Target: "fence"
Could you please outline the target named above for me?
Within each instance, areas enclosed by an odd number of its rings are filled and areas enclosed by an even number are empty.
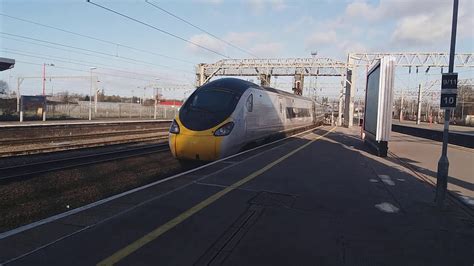
[[[173,106],[157,105],[156,110],[154,105],[146,106],[135,103],[122,103],[98,102],[96,107],[94,101],[92,104],[92,119],[154,119],[156,114],[156,119],[173,119],[179,111],[179,107]],[[77,103],[63,103],[57,104],[49,103],[46,107],[46,120],[71,119],[89,119],[89,101],[80,101]],[[16,109],[16,99],[1,99],[0,104],[0,121],[5,120],[19,120],[19,115]],[[30,110],[30,112],[24,112],[24,120],[41,120],[41,115],[36,114],[36,110]]]
[[[94,103],[92,103],[92,117],[104,119],[111,118],[130,118],[153,119],[155,116],[155,106],[144,106],[140,104],[132,103],[120,103],[98,102],[96,108]],[[47,106],[47,118],[52,119],[64,118],[79,119],[88,119],[89,115],[89,102],[81,101],[76,104],[56,104]],[[178,107],[157,105],[156,110],[156,119],[171,119],[175,117],[179,109]]]

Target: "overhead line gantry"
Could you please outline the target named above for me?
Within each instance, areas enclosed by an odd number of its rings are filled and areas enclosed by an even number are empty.
[[[293,91],[297,94],[302,95],[304,76],[330,76],[342,78],[341,95],[339,99],[339,114],[338,125],[342,124],[342,107],[344,108],[345,126],[353,126],[353,120],[354,99],[355,91],[355,73],[358,67],[368,66],[374,63],[378,59],[384,56],[393,56],[396,62],[396,66],[401,67],[427,68],[436,67],[441,68],[448,67],[449,57],[449,53],[349,53],[346,62],[339,61],[329,58],[322,58],[318,57],[306,58],[262,59],[225,59],[209,64],[198,64],[196,68],[196,85],[200,86],[206,83],[212,78],[218,76],[258,76],[263,86],[268,86],[272,76],[293,76],[295,80],[293,86]],[[459,67],[474,68],[474,53],[460,53],[455,55],[455,66]],[[342,106],[345,99],[345,106]]]

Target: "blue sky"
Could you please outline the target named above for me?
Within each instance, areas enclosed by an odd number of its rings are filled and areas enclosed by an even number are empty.
[[[165,1],[152,0],[155,4],[260,57],[309,57],[311,51],[317,51],[319,56],[345,60],[348,52],[385,52],[394,51],[447,52],[449,48],[449,38],[452,2],[447,0],[391,0],[369,1],[321,0],[307,1],[265,0],[231,1],[223,0]],[[54,63],[56,67],[47,67],[47,75],[89,76],[89,66],[98,67],[94,71],[101,81],[99,86],[105,89],[107,94],[130,95],[155,82],[168,87],[180,87],[193,85],[195,64],[202,62],[214,62],[222,58],[209,52],[101,9],[83,0],[1,0],[0,13],[32,21],[148,51],[155,54],[138,52],[130,49],[23,22],[0,15],[0,56],[14,58],[18,61],[14,69],[0,74],[0,78],[9,82],[11,87],[15,89],[17,76],[41,76],[42,63]],[[144,21],[186,39],[234,58],[246,58],[250,56],[217,40],[154,8],[143,0],[127,0],[117,1],[95,0],[95,2]],[[461,0],[457,45],[457,52],[473,52],[474,48],[474,0]],[[46,90],[55,92],[65,90],[86,94],[89,87],[88,80],[80,79],[48,82]],[[21,85],[24,94],[39,94],[41,89],[41,79],[28,79]],[[25,37],[86,49],[94,52],[62,47],[32,40]],[[472,71],[464,71],[461,76],[472,77]],[[330,79],[318,81],[322,84],[334,82]],[[178,60],[157,56],[157,52]],[[169,93],[171,97],[177,95],[177,91]],[[338,95],[336,90],[327,93]],[[123,58],[133,58],[135,63]],[[408,78],[399,84],[408,83]],[[154,81],[155,76],[161,80]]]

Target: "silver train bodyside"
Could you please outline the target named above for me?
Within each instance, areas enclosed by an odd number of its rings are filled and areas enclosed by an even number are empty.
[[[232,79],[222,79],[220,86],[226,86],[224,80],[231,80],[228,82],[241,82],[245,89],[241,90],[240,98],[229,116],[216,126],[206,130],[196,131],[185,128],[184,136],[170,134],[170,146],[173,154],[176,158],[183,159],[214,160],[235,154],[251,143],[257,143],[271,136],[299,128],[308,127],[322,123],[324,116],[322,107],[311,99],[268,87],[262,87],[249,82]],[[223,136],[214,136],[215,132],[229,123],[233,123],[230,134]],[[178,115],[174,122],[179,127],[185,127]],[[206,143],[205,148],[197,142]]]

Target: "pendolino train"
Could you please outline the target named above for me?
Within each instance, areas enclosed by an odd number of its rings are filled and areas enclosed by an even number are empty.
[[[310,99],[290,93],[268,87],[263,87],[247,81],[233,78],[223,78],[208,83],[196,89],[184,103],[170,128],[169,145],[174,157],[185,160],[202,160],[207,161],[214,160],[228,156],[238,152],[248,144],[257,143],[273,135],[293,129],[307,127],[321,122],[323,118],[320,106]]]

